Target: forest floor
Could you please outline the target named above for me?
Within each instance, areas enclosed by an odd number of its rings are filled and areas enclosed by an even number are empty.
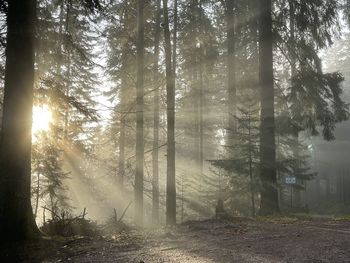
[[[115,236],[93,238],[81,237],[60,243],[46,259],[40,259],[40,262],[51,263],[56,262],[99,262],[103,263],[116,262],[145,263],[152,262],[175,262],[179,263],[216,262],[220,263],[229,262],[343,262],[350,262],[350,221],[342,220],[303,220],[291,218],[254,219],[236,219],[232,222],[216,220],[193,221],[182,224],[172,230],[166,229],[157,231],[133,232]],[[39,262],[28,258],[22,262]]]

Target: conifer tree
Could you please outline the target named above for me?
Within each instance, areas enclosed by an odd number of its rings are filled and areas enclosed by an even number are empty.
[[[160,109],[159,111],[160,103],[159,70],[159,63],[160,43],[161,27],[160,29],[161,19],[161,0],[157,0],[156,11],[155,31],[154,42],[154,84],[156,85],[154,93],[154,98],[153,105],[154,109],[153,122],[153,136],[152,169],[153,173],[152,178],[152,212],[154,224],[157,224],[159,220],[159,163],[158,165],[159,157],[159,135]]]
[[[275,213],[279,211],[278,204],[277,179],[276,174],[276,155],[275,132],[274,89],[273,53],[272,13],[272,0],[262,0],[260,3],[259,32],[259,68],[261,111],[260,149],[260,175],[262,183],[260,209],[259,213],[262,215],[267,215]]]
[[[144,15],[144,1],[138,0],[137,3],[137,36],[136,47],[137,57],[136,61],[137,65],[136,88],[136,156],[136,163],[135,186],[135,222],[140,225],[144,224],[143,223],[143,207],[144,167],[143,169],[144,161],[144,94],[144,46],[145,48],[144,41],[144,22],[145,24]]]
[[[3,113],[0,148],[0,219],[1,223],[0,228],[1,239],[6,241],[15,239],[22,240],[38,237],[39,233],[34,219],[31,204],[31,128],[33,100],[34,70],[34,40],[36,17],[36,0],[21,1],[15,0],[8,3],[7,32],[6,63],[4,97]]]
[[[166,66],[167,90],[167,185],[166,190],[167,194],[166,201],[166,225],[176,225],[176,188],[175,165],[175,80],[173,75],[174,71],[172,67],[172,56],[171,39],[169,25],[168,0],[163,0],[164,33],[165,45]]]

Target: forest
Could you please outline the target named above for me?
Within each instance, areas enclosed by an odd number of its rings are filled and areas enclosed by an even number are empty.
[[[0,256],[9,262],[347,262],[350,258],[350,166],[347,159],[350,151],[350,0],[344,0],[87,0],[0,0]]]

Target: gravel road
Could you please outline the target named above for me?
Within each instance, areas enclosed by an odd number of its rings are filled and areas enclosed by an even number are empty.
[[[115,241],[107,239],[83,239],[67,245],[54,260],[44,262],[106,262],[155,263],[153,262],[199,263],[216,262],[220,263],[233,262],[267,262],[271,263],[278,262],[350,262],[350,222],[327,221],[301,221],[290,223],[262,221],[240,222],[236,223],[212,220],[197,222],[190,222],[180,226],[175,230],[144,234],[140,242],[121,244]],[[71,253],[67,253],[70,248]]]

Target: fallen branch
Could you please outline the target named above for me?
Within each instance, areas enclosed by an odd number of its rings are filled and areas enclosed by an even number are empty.
[[[125,209],[122,215],[118,221],[119,222],[121,222],[126,213],[128,209],[132,203],[132,201],[130,201],[130,202],[126,208]]]
[[[56,213],[52,210],[46,207],[41,207],[45,210],[47,210],[53,214],[51,215],[53,215],[59,219],[60,220],[62,220],[62,218]]]

